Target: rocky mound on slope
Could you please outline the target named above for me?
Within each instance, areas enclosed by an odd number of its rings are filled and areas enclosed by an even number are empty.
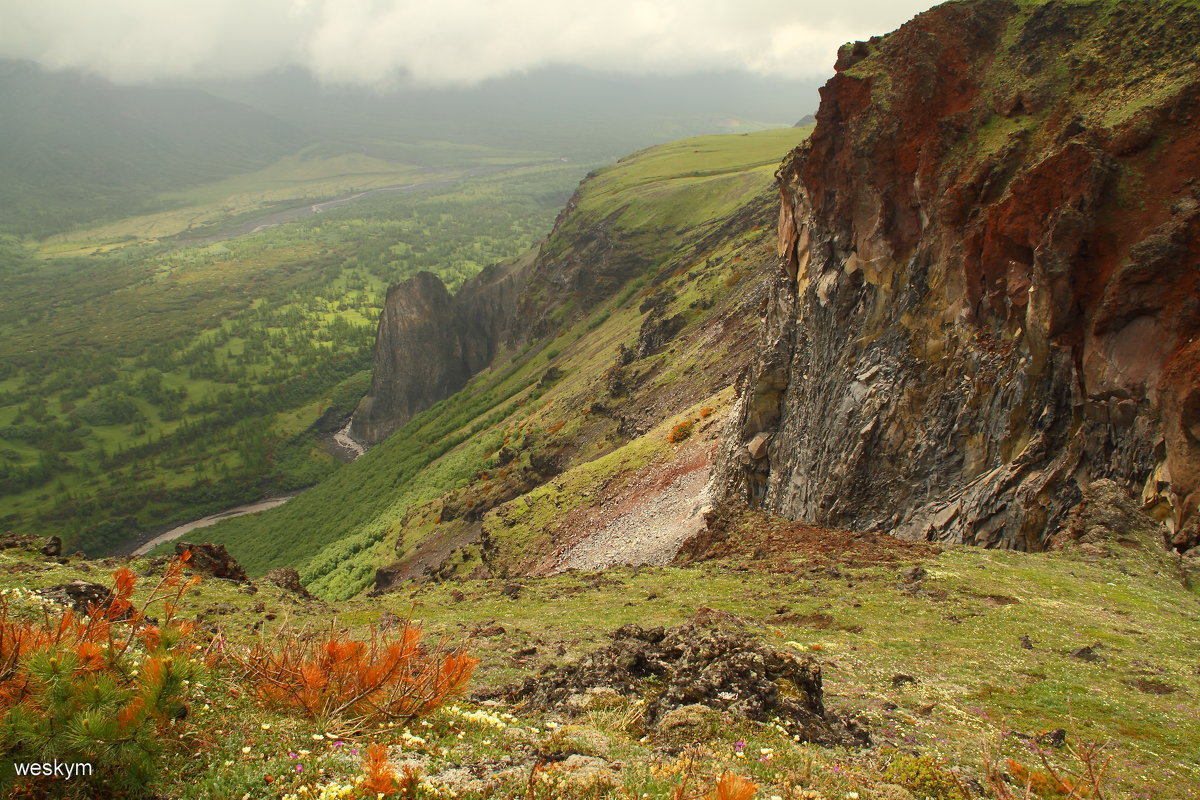
[[[1090,481],[1108,477],[1168,524],[1167,539],[1181,551],[1200,543],[1200,130],[1200,8],[1166,0],[1097,4],[970,0],[937,6],[890,35],[842,48],[835,77],[824,87],[815,132],[780,168],[779,270],[765,312],[758,359],[741,383],[739,405],[718,467],[719,494],[746,498],[774,513],[822,525],[894,531],[911,538],[1039,550],[1064,527]]]
[[[647,700],[643,720],[648,729],[667,722],[672,711],[698,706],[757,721],[779,720],[791,733],[806,741],[854,746],[867,743],[867,735],[854,721],[841,718],[825,710],[821,666],[813,659],[771,647],[719,612],[703,609],[687,623],[667,630],[660,628],[647,630],[630,623],[612,633],[613,642],[588,654],[575,663],[548,669],[508,692],[508,698],[540,710],[580,711],[605,693]]]

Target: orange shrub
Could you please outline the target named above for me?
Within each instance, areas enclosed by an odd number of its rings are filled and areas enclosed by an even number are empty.
[[[181,736],[180,720],[187,716],[187,684],[199,674],[199,666],[175,648],[192,632],[191,623],[177,619],[178,603],[200,578],[183,579],[183,569],[191,554],[186,552],[168,566],[161,580],[139,607],[131,602],[137,579],[127,568],[116,570],[110,596],[104,605],[91,604],[83,614],[68,608],[48,610],[33,619],[12,606],[8,597],[0,598],[0,754],[11,761],[40,760],[49,753],[62,760],[94,763],[94,772],[82,778],[84,796],[138,796],[157,767],[157,755]],[[0,774],[0,793],[16,790],[18,796],[39,796],[40,789],[10,774]],[[146,612],[155,605],[159,620],[151,621]],[[173,737],[160,735],[169,723]],[[88,793],[103,787],[103,794]]]
[[[710,407],[704,407],[699,413],[700,419],[705,419],[712,414],[714,409]]]
[[[387,796],[395,793],[398,787],[395,772],[387,760],[387,747],[380,743],[374,743],[367,747],[364,756],[364,780],[361,787],[365,797]]]
[[[131,599],[136,585],[136,576],[124,566],[113,573],[114,583],[110,600],[105,606],[90,605],[84,615],[70,608],[32,620],[14,617],[7,598],[0,598],[0,714],[25,701],[40,688],[29,679],[28,664],[30,656],[48,652],[64,652],[77,659],[77,668],[87,672],[110,671],[125,678],[122,660],[135,642],[141,642],[151,656],[164,654],[191,633],[194,624],[176,619],[179,600],[201,580],[197,575],[184,582],[182,572],[190,557],[189,550],[169,564],[158,584],[141,607],[134,607]],[[155,604],[162,604],[161,618],[153,625],[146,622],[146,611]]]
[[[406,622],[398,633],[384,635],[375,630],[367,640],[351,639],[331,628],[327,637],[305,641],[281,629],[269,640],[264,636],[244,652],[226,654],[244,681],[250,684],[259,700],[271,706],[295,710],[312,719],[361,726],[384,719],[409,720],[431,712],[452,695],[462,691],[478,661],[462,652],[422,647],[420,627]]]
[[[668,441],[671,443],[679,443],[689,438],[692,433],[695,424],[695,420],[689,420],[676,424],[668,434]]]
[[[754,796],[757,788],[755,784],[731,772],[726,772],[718,779],[715,789],[706,795],[707,800],[751,800]]]

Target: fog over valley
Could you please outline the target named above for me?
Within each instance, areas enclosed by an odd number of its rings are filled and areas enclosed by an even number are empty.
[[[572,65],[596,70],[665,75],[731,70],[794,78],[826,75],[839,44],[893,28],[930,5],[926,0],[848,0],[836,3],[776,0],[677,0],[651,3],[644,0],[610,0],[599,3],[557,2],[553,0],[453,0],[433,4],[416,0],[211,0],[201,3],[113,0],[101,4],[78,0],[4,0],[0,57],[32,60],[50,69],[72,68],[90,71],[118,82],[145,82],[167,78],[245,77],[295,65],[309,71],[322,82],[384,86],[400,81],[429,86],[467,85],[548,65]]]

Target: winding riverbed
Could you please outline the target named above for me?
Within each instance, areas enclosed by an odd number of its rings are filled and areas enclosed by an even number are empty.
[[[177,539],[197,529],[209,526],[228,519],[262,511],[282,505],[300,493],[296,492],[291,494],[262,500],[228,509],[214,514],[184,523],[156,536],[148,541],[140,545],[132,551],[132,555],[142,555],[148,552],[159,544]]]
[[[144,555],[159,544],[175,540],[195,530],[209,526],[225,520],[274,508],[287,502],[306,490],[302,490],[237,506],[197,519],[181,524],[161,533],[129,550],[128,545],[116,554]],[[366,448],[349,435],[352,420],[327,440],[338,450],[337,454],[342,461],[351,462],[366,453]]]
[[[209,244],[243,236],[282,224],[299,220],[357,200],[386,193],[398,193],[430,188],[451,186],[456,180],[452,178],[443,178],[401,185],[383,187],[362,191],[320,203],[311,204],[274,212],[245,221],[223,231],[204,236],[190,237],[183,233],[179,237],[179,243],[185,245]]]

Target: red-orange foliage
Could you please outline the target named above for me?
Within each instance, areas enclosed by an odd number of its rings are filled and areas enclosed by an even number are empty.
[[[757,786],[753,783],[732,772],[726,772],[719,777],[715,788],[706,796],[708,800],[751,800],[754,796]]]
[[[1091,742],[1069,743],[1065,744],[1066,760],[1072,763],[1070,768],[1052,763],[1047,750],[1039,747],[1033,749],[1042,766],[1041,770],[1026,765],[1012,758],[1005,759],[1003,768],[990,753],[984,752],[985,781],[998,800],[1026,800],[1033,797],[1059,797],[1065,800],[1104,800],[1106,779],[1111,757],[1104,743]]]
[[[696,772],[697,763],[688,757],[684,762],[684,768],[679,782],[670,793],[670,800],[752,800],[758,787],[755,784],[734,773],[727,771],[720,775],[715,784],[706,791],[701,780],[693,789],[692,784],[697,777]]]
[[[350,639],[332,628],[326,638],[305,641],[282,630],[269,641],[263,636],[246,652],[228,654],[229,659],[253,687],[258,698],[269,705],[297,710],[311,718],[329,721],[336,720],[364,724],[381,719],[411,719],[431,712],[452,695],[462,691],[478,661],[460,651],[427,650],[420,644],[421,628],[406,621],[399,633],[384,635],[375,630],[367,640]]]
[[[190,557],[190,550],[171,562],[157,585],[140,607],[133,606],[132,598],[137,577],[125,567],[115,571],[111,600],[103,607],[92,603],[82,615],[67,607],[58,615],[46,614],[35,620],[14,616],[6,598],[0,598],[0,714],[26,700],[36,691],[26,667],[28,657],[37,653],[54,651],[71,654],[76,658],[75,669],[79,673],[109,671],[125,685],[133,682],[121,660],[135,641],[141,641],[152,656],[159,654],[191,633],[192,623],[176,619],[180,599],[198,583],[200,577],[183,580],[183,570]],[[146,610],[156,604],[163,605],[158,626],[146,624]],[[153,656],[146,666],[153,670],[157,664]]]
[[[1096,781],[1091,781],[1074,776],[1061,774],[1052,768],[1043,771],[1030,768],[1009,757],[1006,761],[1006,766],[1016,785],[1036,797],[1051,796],[1064,798],[1068,800],[1103,797],[1098,778],[1103,776],[1103,769],[1099,770]],[[999,798],[1007,796],[998,793]],[[1015,791],[1011,796],[1017,798]]]
[[[387,760],[387,747],[380,743],[375,743],[367,747],[364,756],[364,780],[361,787],[366,797],[374,798],[379,795],[387,796],[395,793],[398,787],[395,772]]]
[[[674,426],[668,435],[668,441],[673,444],[681,442],[689,438],[693,431],[695,420],[689,420],[681,422]]]

